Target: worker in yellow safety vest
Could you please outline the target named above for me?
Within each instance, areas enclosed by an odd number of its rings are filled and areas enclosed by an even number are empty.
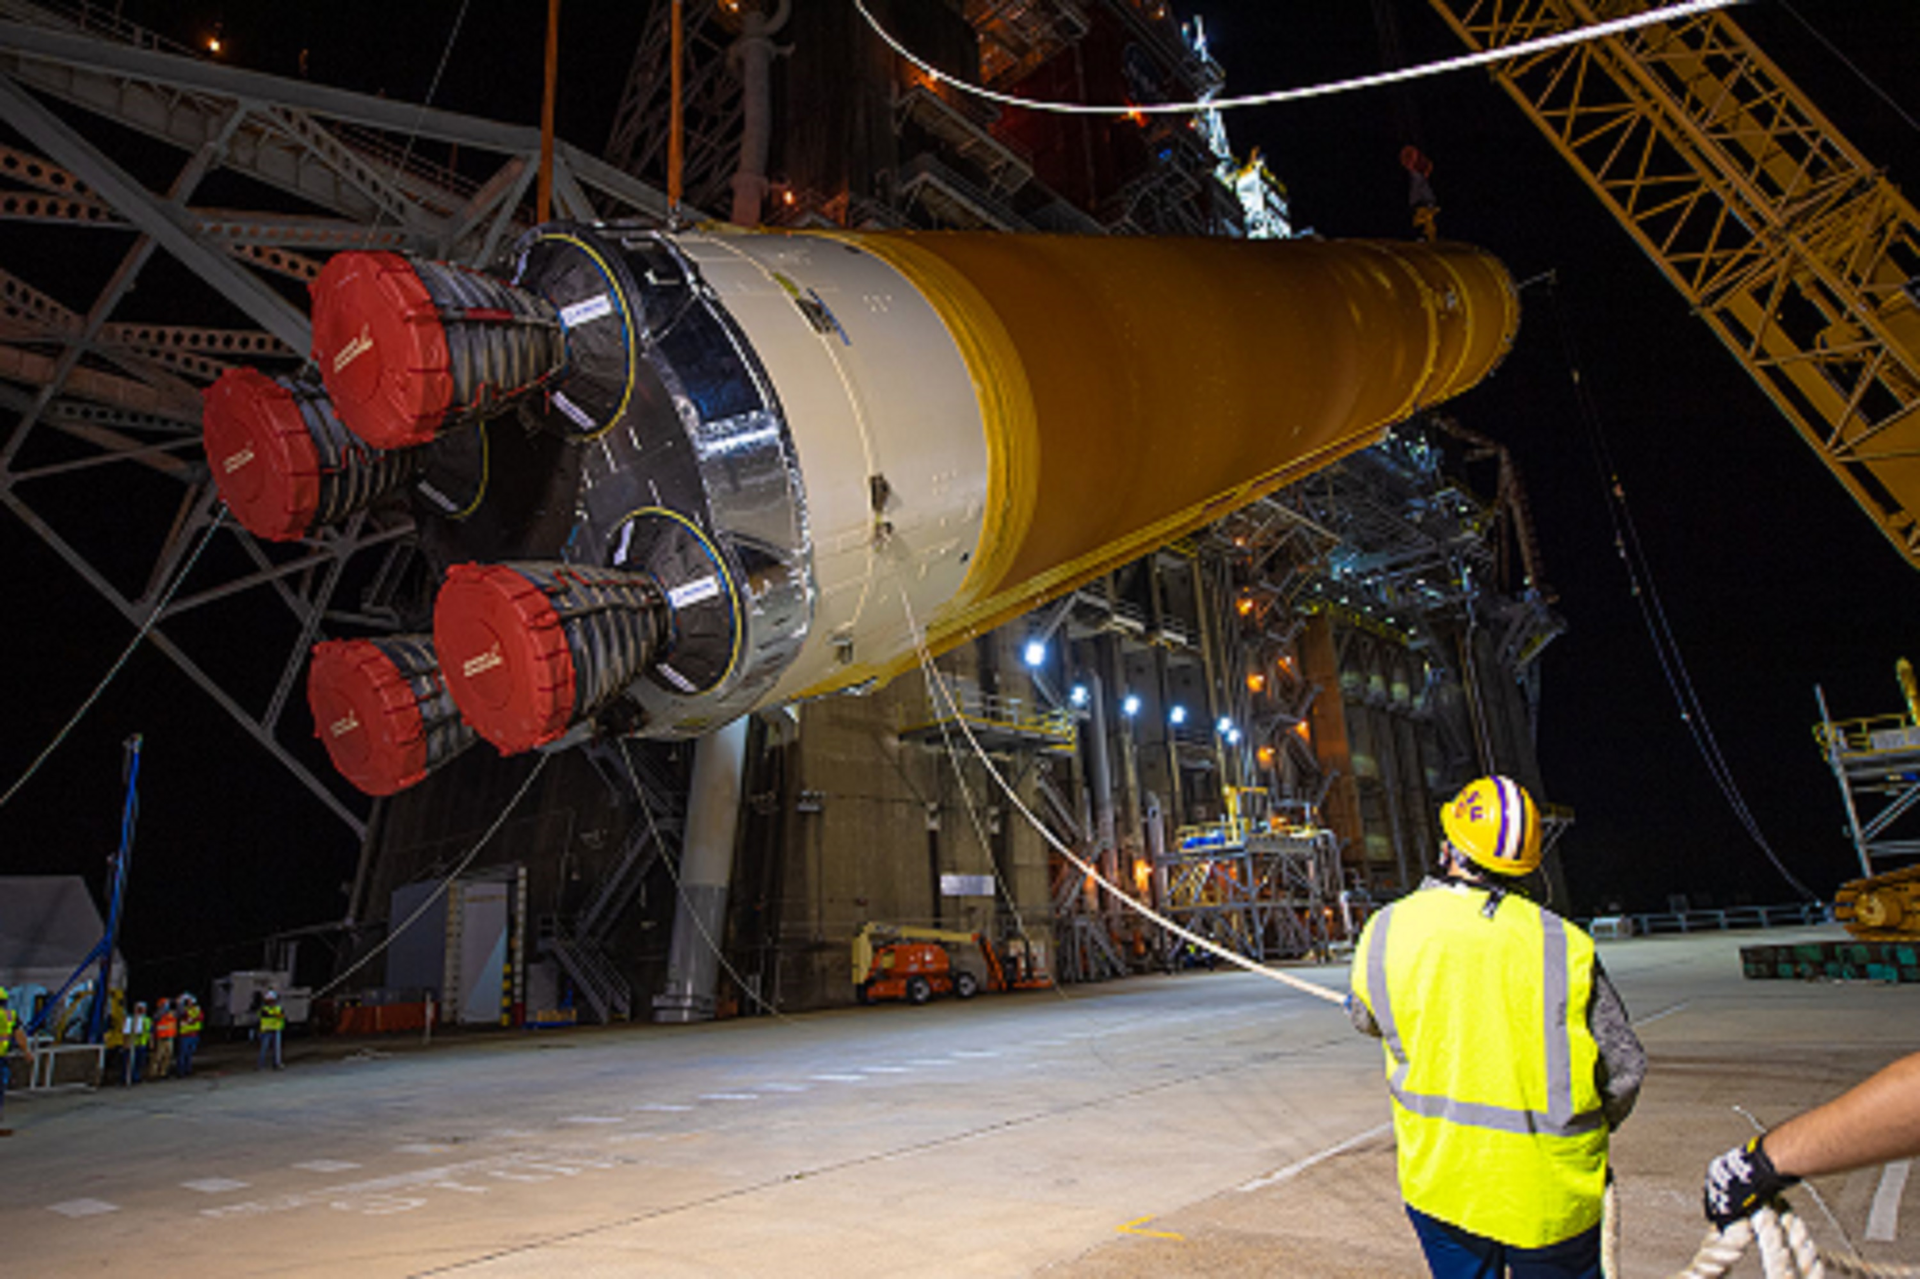
[[[149,1069],[150,1077],[163,1079],[171,1076],[178,1028],[178,1019],[170,1000],[163,998],[158,1002],[154,1024],[155,1043]]]
[[[1399,1182],[1409,1216],[1435,1279],[1513,1274],[1544,1279],[1598,1279],[1609,1134],[1628,1116],[1645,1073],[1646,1058],[1585,931],[1520,895],[1521,882],[1541,861],[1541,821],[1532,796],[1508,777],[1475,779],[1442,808],[1441,872],[1370,918],[1354,951],[1348,1011],[1358,1029],[1383,1039],[1397,1145]]]
[[[133,1012],[126,1017],[122,1030],[125,1071],[125,1084],[130,1085],[140,1082],[146,1073],[152,1040],[153,1024],[144,1001],[136,1001]]]
[[[203,1024],[203,1014],[195,996],[190,993],[183,993],[180,998],[179,1036],[177,1054],[177,1073],[180,1078],[191,1077],[193,1060],[196,1053]]]
[[[285,1013],[275,991],[268,990],[259,1012],[259,1052],[256,1069],[266,1069],[270,1061],[274,1071],[283,1069],[281,1054],[281,1040],[285,1024]]]
[[[6,988],[0,986],[0,1137],[10,1137],[13,1131],[4,1125],[4,1111],[6,1095],[10,1081],[10,1068],[9,1057],[16,1045],[26,1057],[30,1067],[34,1055],[19,1015],[11,1007],[10,994]]]

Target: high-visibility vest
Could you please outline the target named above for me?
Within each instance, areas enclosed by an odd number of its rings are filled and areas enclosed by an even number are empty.
[[[152,1021],[150,1017],[142,1015],[130,1017],[128,1021],[129,1029],[127,1033],[131,1039],[131,1046],[138,1048],[151,1045]]]
[[[178,1028],[178,1023],[176,1014],[170,1010],[160,1015],[156,1023],[156,1030],[158,1037],[163,1040],[175,1039]]]
[[[199,1034],[202,1028],[203,1022],[201,1011],[197,1005],[190,1005],[181,1015],[180,1031],[183,1036],[194,1036]]]
[[[260,1029],[264,1031],[279,1031],[283,1029],[285,1024],[285,1017],[282,1005],[274,1001],[263,1006],[260,1012]]]
[[[1431,887],[1403,898],[1370,918],[1354,954],[1351,983],[1382,1032],[1394,1118],[1402,1195],[1413,1209],[1512,1247],[1543,1247],[1583,1233],[1601,1220],[1609,1136],[1596,1080],[1598,1047],[1587,1025],[1595,949],[1587,933],[1518,896],[1507,896],[1489,919],[1486,890]]]
[[[0,1056],[6,1055],[11,1049],[13,1038],[19,1023],[18,1015],[9,1008],[0,1008]]]

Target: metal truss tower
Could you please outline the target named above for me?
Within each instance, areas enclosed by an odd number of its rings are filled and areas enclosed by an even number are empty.
[[[91,8],[68,17],[40,5],[0,0],[0,224],[0,414],[11,421],[0,447],[0,503],[168,657],[357,835],[365,834],[364,800],[345,797],[293,752],[287,712],[311,643],[331,628],[391,629],[408,609],[412,524],[402,505],[383,506],[295,544],[263,544],[224,519],[200,444],[200,390],[233,363],[298,365],[310,347],[302,293],[328,253],[346,248],[408,251],[467,262],[487,261],[527,226],[540,149],[539,131],[217,65]],[[555,209],[566,217],[663,216],[664,200],[644,183],[564,143],[554,155]],[[238,632],[248,639],[245,663],[208,658]],[[222,627],[220,605],[248,605],[245,628]],[[99,493],[115,495],[104,538]]]

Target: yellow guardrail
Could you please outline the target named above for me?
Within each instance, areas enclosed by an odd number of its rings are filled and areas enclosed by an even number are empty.
[[[1843,755],[1878,754],[1920,750],[1920,729],[1905,715],[1892,714],[1832,723],[1830,739],[1828,724],[1813,725],[1814,738],[1824,757],[1835,744]]]
[[[1076,741],[1076,720],[1072,710],[1046,708],[1021,698],[985,694],[971,688],[956,687],[953,691],[959,717],[975,728],[995,730],[1046,740],[1054,747],[1072,748]],[[951,705],[929,701],[903,717],[902,734],[916,733],[956,722]]]

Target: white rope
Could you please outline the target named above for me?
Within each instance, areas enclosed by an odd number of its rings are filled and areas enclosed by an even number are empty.
[[[1305,87],[1183,103],[1101,105],[1043,101],[1006,94],[954,79],[910,52],[875,19],[861,0],[852,1],[867,24],[894,52],[937,82],[950,84],[960,91],[1000,104],[1063,114],[1109,115],[1190,114],[1303,100],[1365,89],[1526,57],[1566,46],[1626,33],[1647,25],[1689,17],[1729,6],[1738,0],[1692,0],[1575,29],[1430,63]]]
[[[500,829],[539,776],[550,756],[543,753],[538,758],[534,767],[494,820],[462,858],[408,917],[396,927],[391,927],[383,940],[366,954],[312,995],[314,999],[323,998],[338,988],[373,959],[384,952],[434,905]]]
[[[1804,1222],[1783,1203],[1778,1210],[1768,1206],[1730,1225],[1725,1232],[1709,1231],[1688,1267],[1675,1275],[1673,1279],[1720,1279],[1738,1264],[1750,1246],[1757,1243],[1765,1279],[1826,1279],[1830,1276],[1858,1276],[1862,1279],[1920,1279],[1920,1266],[1869,1262],[1853,1253],[1833,1253],[1818,1248]]]
[[[950,714],[987,773],[1034,830],[1063,858],[1129,909],[1184,940],[1236,966],[1327,1001],[1344,1006],[1345,996],[1340,992],[1260,964],[1188,930],[1134,898],[1103,877],[1097,869],[1057,838],[1028,808],[979,743],[951,691],[933,661],[904,590],[901,597],[917,653],[930,687],[936,690],[948,708],[943,712],[937,700],[934,715]]]
[[[37,773],[42,766],[67,739],[79,723],[99,700],[149,634],[166,614],[166,610],[222,524],[228,509],[223,505],[217,508],[201,539],[119,656],[80,706],[17,780],[0,797],[0,808],[11,801]]]

